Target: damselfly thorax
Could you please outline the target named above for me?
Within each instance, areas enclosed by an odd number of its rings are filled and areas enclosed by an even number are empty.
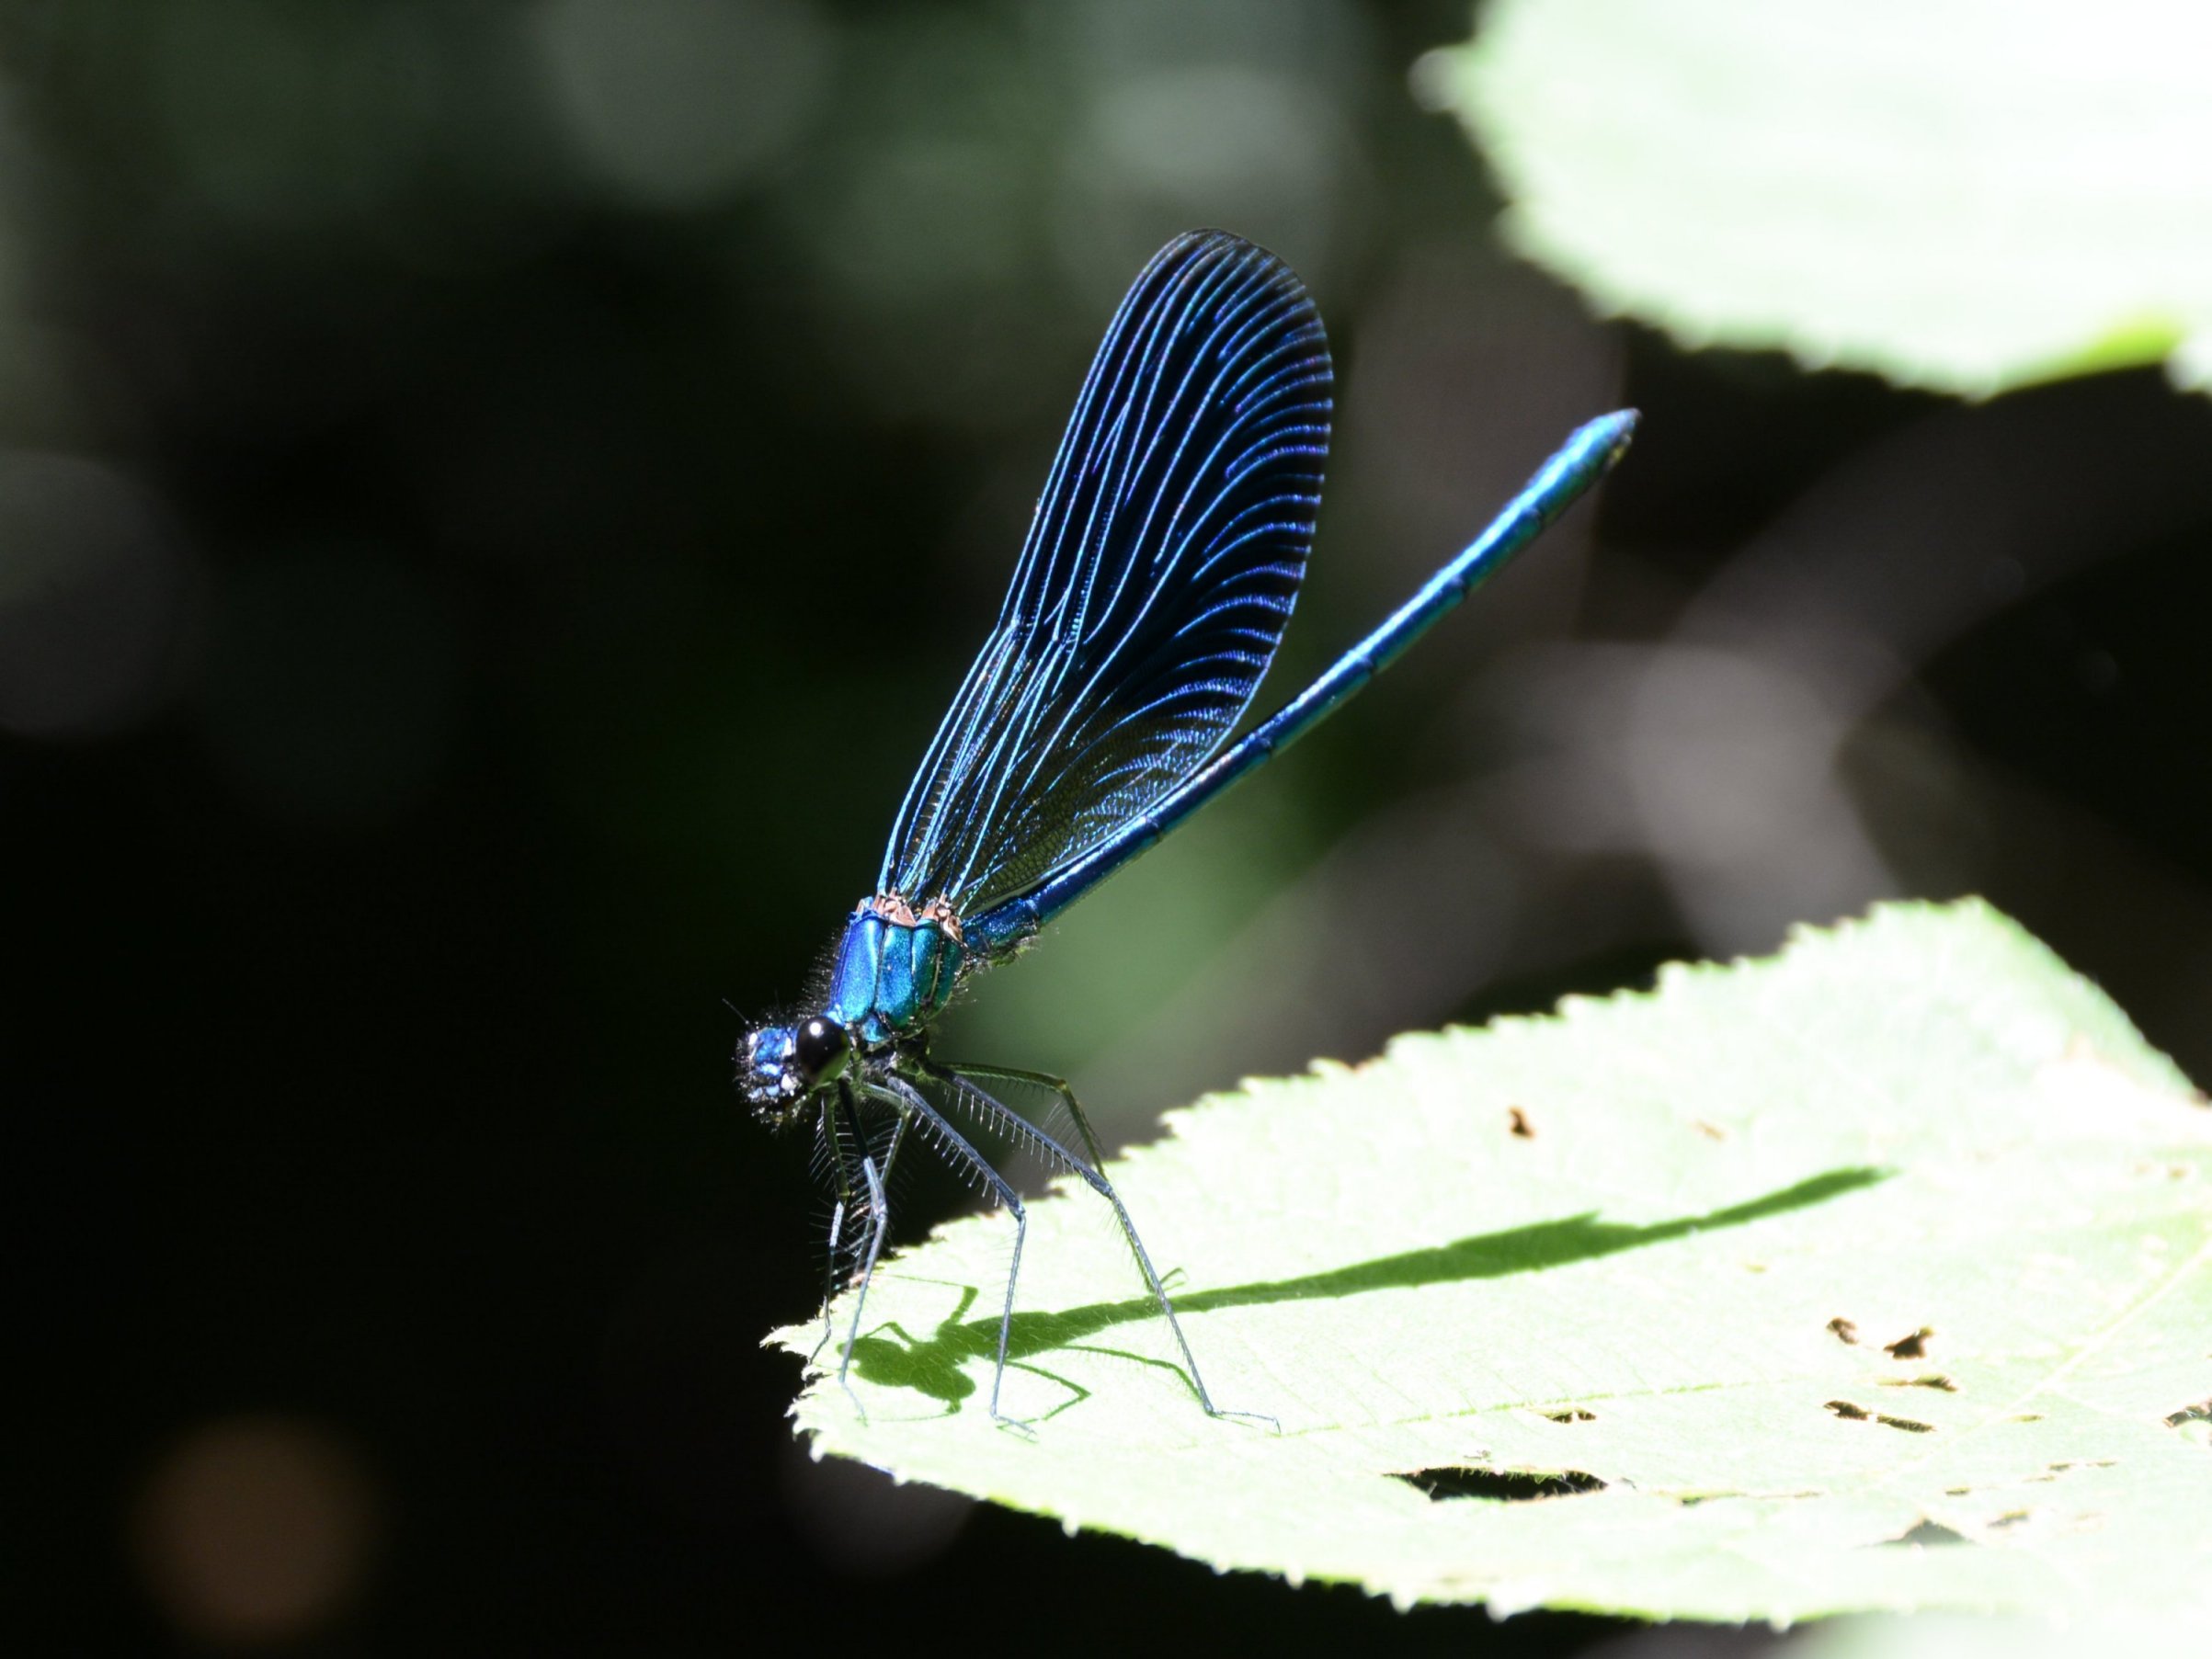
[[[811,1015],[790,1024],[765,1024],[751,1035],[743,1057],[740,1085],[757,1108],[770,1121],[790,1120],[816,1090],[834,1081],[849,1063],[884,1056],[903,1046],[922,1048],[928,1028],[950,1000],[966,955],[961,922],[949,900],[940,895],[917,908],[905,895],[887,891],[861,902],[852,912],[835,949],[826,997]]]
[[[916,910],[905,896],[886,892],[861,903],[851,915],[838,948],[825,1015],[842,1025],[858,1046],[870,1051],[887,1047],[932,1021],[952,996],[964,953],[962,926],[949,901],[941,896]]]

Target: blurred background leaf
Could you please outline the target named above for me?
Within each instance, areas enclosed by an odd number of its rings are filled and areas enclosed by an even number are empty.
[[[1685,345],[1783,348],[1807,367],[1870,369],[1899,384],[1977,396],[2055,378],[2162,361],[2178,384],[2212,391],[2212,192],[2198,159],[2212,150],[2212,111],[2197,68],[2212,56],[2212,17],[2175,0],[2124,0],[2094,10],[2041,0],[1878,0],[1841,19],[1738,0],[1650,7],[1626,0],[1498,0],[1471,46],[1426,60],[1421,85],[1461,114],[1511,199],[1503,227],[1515,247],[1575,282],[1603,310],[1652,321]]]

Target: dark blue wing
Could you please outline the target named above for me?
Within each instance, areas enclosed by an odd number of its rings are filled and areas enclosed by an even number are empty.
[[[1192,232],[1170,243],[1144,268],[1119,309],[1094,359],[1046,483],[1002,611],[914,778],[889,841],[879,887],[919,903],[944,894],[963,915],[1032,885],[1170,790],[1220,744],[1253,695],[1286,625],[1310,547],[1329,433],[1331,371],[1322,323],[1297,277],[1271,253],[1220,232]]]

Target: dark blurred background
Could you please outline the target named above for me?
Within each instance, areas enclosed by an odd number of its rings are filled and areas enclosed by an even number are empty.
[[[757,1131],[728,1087],[740,1015],[784,1003],[871,877],[903,784],[990,617],[1090,347],[1142,258],[1180,228],[1218,223],[1277,248],[1317,291],[1339,358],[1338,443],[1309,589],[1264,702],[1279,700],[1459,546],[1575,422],[1633,403],[1646,425],[1616,482],[1372,693],[1093,902],[956,1013],[947,1050],[1071,1074],[1119,1143],[1208,1086],[1375,1048],[1390,1032],[1640,983],[1668,957],[1757,951],[1885,895],[1984,892],[2103,983],[2198,1077],[2212,1074],[2211,681],[2196,642],[2212,602],[2212,412],[2149,372],[2054,385],[1974,407],[1591,320],[1572,293],[1500,251],[1494,186],[1455,123],[1421,107],[1422,53],[1466,35],[1465,4],[1025,0],[948,6],[796,0],[16,1],[0,13],[0,810],[7,862],[0,1079],[16,1122],[29,1409],[14,1413],[6,1597],[32,1650],[723,1653],[772,1633],[833,1643],[1343,1645],[1558,1653],[1620,1633],[1602,1620],[1394,1613],[1345,1590],[1292,1590],[806,1461],[783,1419],[798,1369],[759,1338],[815,1307],[823,1205],[802,1146]],[[964,1199],[924,1179],[906,1197],[909,1235]]]

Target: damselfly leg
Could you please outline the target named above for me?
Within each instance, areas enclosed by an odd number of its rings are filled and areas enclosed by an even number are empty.
[[[918,1062],[924,1074],[948,1089],[975,1119],[1040,1155],[1049,1166],[1076,1175],[1109,1203],[1147,1286],[1176,1342],[1196,1397],[1208,1415],[1281,1426],[1271,1415],[1219,1408],[1209,1392],[1169,1297],[1123,1199],[1102,1171],[1099,1142],[1078,1100],[1066,1081],[1043,1074],[1002,1067],[941,1063],[925,1060]],[[1077,1156],[1050,1132],[1012,1109],[981,1085],[977,1079],[1015,1081],[1042,1087],[1059,1097],[1091,1156],[1089,1163]],[[994,1416],[1009,1345],[1014,1286],[1009,1273],[993,1393]]]
[[[999,1409],[1000,1392],[1008,1357],[1014,1291],[1026,1237],[1027,1212],[1018,1191],[907,1079],[892,1074],[880,1085],[862,1084],[861,1088],[897,1106],[938,1142],[941,1150],[954,1165],[972,1171],[1015,1221],[1015,1238],[1004,1298],[989,1413],[994,1421],[1026,1430],[1030,1425],[1006,1416]],[[880,1245],[880,1237],[866,1264],[840,1376],[849,1366],[859,1326],[860,1303],[864,1301]]]
[[[812,1365],[834,1335],[831,1310],[842,1268],[850,1278],[851,1268],[847,1262],[849,1228],[856,1237],[866,1236],[880,1252],[880,1236],[888,1222],[888,1190],[908,1119],[901,1113],[894,1113],[880,1153],[871,1156],[871,1142],[850,1092],[843,1088],[828,1093],[823,1106],[819,1127],[821,1157],[827,1166],[837,1193],[828,1227],[821,1334],[808,1358]]]

